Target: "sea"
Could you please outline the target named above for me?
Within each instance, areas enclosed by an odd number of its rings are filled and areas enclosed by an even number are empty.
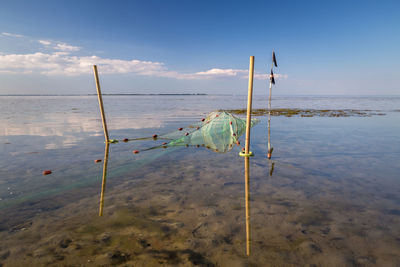
[[[260,122],[251,129],[250,149],[255,155],[249,158],[249,183],[245,181],[245,159],[239,156],[245,137],[239,136],[240,146],[234,144],[225,154],[203,146],[162,147],[163,140],[142,137],[160,136],[198,123],[212,111],[246,109],[248,96],[236,95],[103,95],[103,101],[110,138],[120,141],[106,146],[97,95],[76,95],[72,96],[0,96],[0,266],[129,266],[400,266],[400,96],[272,96],[272,109],[285,109],[350,111],[350,116],[270,116],[270,144],[273,148],[272,157],[268,159],[268,115],[255,116]],[[254,96],[253,109],[268,108],[268,97]],[[51,174],[43,175],[49,169]],[[234,115],[243,118],[244,114]]]

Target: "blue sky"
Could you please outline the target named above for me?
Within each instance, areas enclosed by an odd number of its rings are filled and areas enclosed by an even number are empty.
[[[103,93],[204,93],[245,94],[247,89],[247,73],[249,56],[255,55],[255,94],[267,93],[268,79],[272,48],[276,51],[278,63],[275,93],[281,95],[317,94],[322,95],[346,94],[351,95],[366,95],[399,94],[400,60],[400,2],[394,1],[148,1],[13,1],[0,2],[0,94],[64,94],[95,93],[91,65],[98,64]]]

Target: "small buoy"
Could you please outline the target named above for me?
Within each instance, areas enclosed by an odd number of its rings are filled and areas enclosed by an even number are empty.
[[[204,118],[200,121],[204,122],[205,120],[205,118]]]
[[[181,131],[184,129],[182,128],[177,129],[180,131]]]
[[[163,143],[162,144],[162,145],[166,145],[168,143],[165,142]]]
[[[122,140],[124,141],[122,142],[128,142],[130,140],[126,138]]]
[[[153,137],[155,139],[159,136],[156,134],[154,134]]]
[[[133,152],[134,154],[138,154],[139,152],[139,150],[134,150]]]
[[[43,170],[43,175],[48,175],[52,173],[52,171],[50,170],[45,170],[44,172]]]
[[[190,134],[188,132],[184,135],[188,136]]]
[[[235,132],[234,134],[233,132],[233,136],[236,136]]]
[[[102,161],[101,159],[97,159],[93,161],[96,163],[98,163]]]
[[[236,142],[239,147],[240,143],[240,142],[238,141]]]
[[[230,125],[232,125],[232,121],[231,120]]]

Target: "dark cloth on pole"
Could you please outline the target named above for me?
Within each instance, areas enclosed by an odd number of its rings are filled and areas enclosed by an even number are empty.
[[[272,59],[275,66],[275,67],[279,67],[277,65],[276,56],[275,58],[275,54],[274,51],[272,57],[273,55],[273,59]]]
[[[272,84],[275,84],[274,76],[273,71],[271,68],[270,80]]]

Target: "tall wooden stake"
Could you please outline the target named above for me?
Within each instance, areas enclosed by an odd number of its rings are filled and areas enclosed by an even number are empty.
[[[106,141],[104,158],[103,165],[103,170],[102,183],[100,200],[99,215],[100,216],[104,215],[103,214],[104,201],[106,184],[107,173],[107,169],[109,153],[109,147],[110,143]]]
[[[101,91],[100,86],[99,78],[98,75],[97,66],[95,65],[93,65],[93,69],[95,78],[96,85],[98,98],[101,114],[102,122],[104,131],[105,141],[107,143],[109,143],[109,138],[106,121],[103,104]]]
[[[252,106],[253,81],[254,73],[254,56],[250,56],[249,72],[248,95],[247,111],[246,132],[245,154],[249,155],[250,139],[251,118]],[[245,212],[246,220],[246,255],[249,256],[250,254],[250,218],[249,187],[250,171],[249,160],[249,156],[245,156],[245,200],[246,214]]]
[[[250,141],[251,118],[252,106],[253,83],[254,71],[254,56],[250,56],[249,73],[248,92],[247,114],[246,129],[246,134],[245,153],[247,154],[249,153]]]

